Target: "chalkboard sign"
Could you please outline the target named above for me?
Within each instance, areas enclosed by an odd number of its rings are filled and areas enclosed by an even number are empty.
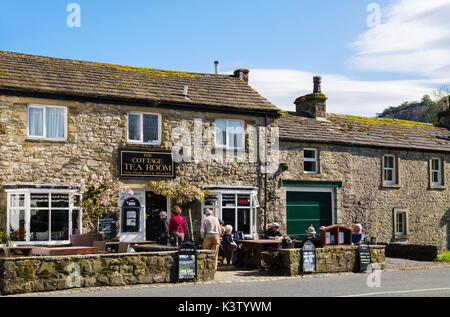
[[[314,245],[311,241],[307,241],[303,244],[302,249],[302,269],[303,273],[314,273],[316,270],[316,249]]]
[[[183,243],[179,248],[178,258],[179,276],[179,281],[192,280],[196,279],[196,269],[197,261],[196,250],[195,246],[191,243]]]
[[[108,214],[103,214],[102,218],[99,219],[99,232],[103,233],[104,235],[106,240],[112,239],[116,237],[117,235],[117,227],[116,223],[117,217],[115,213],[106,213]]]
[[[361,272],[363,272],[367,271],[367,267],[372,263],[371,259],[370,248],[368,244],[362,243],[362,244],[358,246],[359,266]]]

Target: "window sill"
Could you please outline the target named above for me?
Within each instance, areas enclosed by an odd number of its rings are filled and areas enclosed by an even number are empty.
[[[395,233],[394,238],[396,241],[407,240],[408,238],[408,234],[398,235],[400,234],[396,234]]]
[[[400,189],[401,187],[401,185],[399,184],[390,184],[382,183],[381,187],[384,188]]]
[[[161,142],[157,143],[147,143],[137,142],[133,142],[127,141],[127,146],[132,146],[149,147],[159,147],[161,146]]]
[[[447,186],[445,185],[430,185],[429,188],[429,190],[443,190],[447,189]]]
[[[26,142],[44,143],[67,143],[67,139],[53,139],[39,138],[35,138],[27,137],[26,140]]]

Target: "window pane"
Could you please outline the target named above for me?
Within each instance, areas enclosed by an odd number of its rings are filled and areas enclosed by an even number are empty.
[[[52,204],[51,203],[52,208],[68,208],[69,206],[69,195],[67,194],[52,194],[51,198]]]
[[[398,214],[397,215],[397,233],[399,234],[403,234],[404,232],[404,214],[400,213]]]
[[[440,177],[439,172],[432,172],[432,182],[435,183],[440,183]]]
[[[79,220],[80,212],[78,209],[74,209],[73,211],[72,209],[72,234],[79,234],[80,232],[80,227]]]
[[[236,195],[234,194],[223,194],[222,197],[222,206],[235,206],[236,203],[235,200]]]
[[[224,120],[216,120],[216,144],[219,145],[226,145],[226,121]]]
[[[33,208],[48,208],[49,206],[49,195],[47,194],[31,194],[30,205]]]
[[[250,207],[250,195],[238,195],[238,206],[246,207]]]
[[[250,209],[238,209],[238,231],[241,231],[245,233],[245,234],[249,234],[250,232]]]
[[[29,107],[28,111],[28,115],[29,135],[32,136],[38,136],[42,137],[44,136],[43,127],[43,115],[44,109],[42,108],[37,108]]]
[[[238,121],[228,121],[228,125],[229,145],[230,148],[243,148],[243,131],[242,122]]]
[[[10,213],[10,234],[11,240],[16,241],[25,241],[25,210],[11,210]]]
[[[204,201],[204,205],[207,206],[216,206],[218,203],[218,197],[215,195],[208,195],[210,196],[206,196]]]
[[[51,215],[51,240],[54,241],[68,240],[69,239],[68,235],[69,221],[69,210],[52,210]]]
[[[387,181],[392,182],[393,180],[393,170],[385,170],[385,181]]]
[[[31,210],[30,227],[30,241],[48,241],[49,239],[48,224],[49,226],[49,210]]]
[[[309,172],[316,172],[316,162],[305,161],[304,164],[304,171]]]
[[[25,195],[21,194],[14,194],[10,196],[10,207],[24,207],[25,205]]]
[[[159,130],[158,123],[158,116],[156,115],[143,115],[143,142],[146,143],[154,143],[158,141],[158,128]]]
[[[304,150],[304,158],[316,159],[315,158],[316,152],[313,150]]]
[[[142,140],[141,139],[141,126],[140,115],[130,114],[128,116],[128,126],[129,140],[138,141]]]
[[[229,225],[233,226],[234,230],[236,230],[235,227],[235,210],[234,208],[232,209],[223,209],[222,212],[222,220],[224,221],[224,225]]]
[[[440,170],[440,160],[436,159],[433,159],[432,162],[432,170],[435,170],[436,171]]]
[[[47,138],[62,139],[65,137],[65,110],[62,108],[55,108],[48,107],[46,110],[46,128]]]
[[[394,166],[394,158],[391,156],[385,156],[385,168],[393,168]]]

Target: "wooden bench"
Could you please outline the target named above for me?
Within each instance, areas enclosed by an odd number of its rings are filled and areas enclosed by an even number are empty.
[[[75,234],[71,235],[70,239],[71,243],[71,246],[80,246],[93,247],[94,245],[94,241],[104,241],[104,237],[102,233],[97,233],[95,234],[83,234],[79,235]]]

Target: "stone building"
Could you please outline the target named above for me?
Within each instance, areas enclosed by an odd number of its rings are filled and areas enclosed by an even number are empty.
[[[280,138],[280,169],[270,177],[269,204],[268,214],[272,215],[273,219],[286,225],[288,234],[303,237],[307,227],[313,224],[316,230],[323,225],[340,224],[348,226],[360,222],[368,239],[375,238],[378,243],[418,244],[435,246],[442,250],[450,246],[450,192],[448,184],[450,180],[450,130],[423,123],[390,119],[380,119],[326,113],[326,97],[316,84],[313,94],[296,99],[296,112],[283,112],[279,120]]]
[[[76,177],[86,177],[94,173],[111,173],[116,179],[133,189],[134,196],[121,196],[122,211],[120,215],[120,240],[151,240],[154,234],[152,225],[161,210],[170,210],[170,200],[156,195],[146,188],[150,179],[173,179],[209,188],[211,195],[202,206],[198,205],[193,208],[192,232],[198,233],[202,208],[214,208],[218,216],[247,235],[255,235],[261,222],[261,199],[264,188],[260,157],[251,145],[257,140],[260,128],[275,126],[279,109],[262,97],[248,85],[248,70],[239,69],[233,75],[192,73],[113,65],[37,56],[0,51],[0,220],[2,230],[26,232],[21,243],[34,244],[68,244],[70,234],[89,230],[89,226],[82,227],[83,217],[72,196],[70,185]],[[154,170],[143,174],[138,163],[150,158],[155,160]]]

